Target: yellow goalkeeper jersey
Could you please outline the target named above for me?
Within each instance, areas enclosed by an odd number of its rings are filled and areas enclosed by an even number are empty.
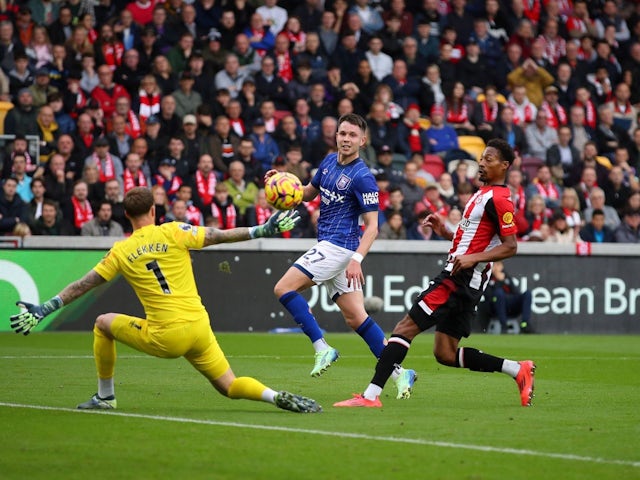
[[[193,273],[189,249],[200,249],[204,246],[205,229],[178,222],[173,222],[157,226],[151,225],[135,230],[131,236],[125,240],[116,242],[107,254],[93,269],[108,282],[120,273],[132,287],[144,308],[148,320],[161,322],[167,320],[199,318],[206,312],[198,293]]]

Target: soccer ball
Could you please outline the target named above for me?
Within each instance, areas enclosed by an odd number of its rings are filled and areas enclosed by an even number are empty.
[[[301,203],[303,196],[303,187],[298,177],[288,172],[279,172],[270,177],[265,185],[265,189],[266,199],[269,204],[279,210],[289,210],[294,208]]]

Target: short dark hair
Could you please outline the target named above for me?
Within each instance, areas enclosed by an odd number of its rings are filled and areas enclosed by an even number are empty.
[[[146,187],[134,187],[127,192],[124,198],[123,203],[126,214],[131,218],[136,218],[146,214],[149,212],[154,203],[153,195],[150,189]]]
[[[363,117],[357,114],[353,113],[349,113],[341,116],[338,120],[338,126],[345,122],[349,123],[358,127],[359,127],[362,132],[365,133],[367,128],[367,124]]]
[[[493,138],[487,142],[486,146],[494,148],[499,151],[501,156],[502,160],[507,161],[511,166],[515,158],[515,154],[511,146],[504,139],[498,138]]]
[[[597,215],[605,216],[603,215],[605,215],[603,210],[598,208],[597,208],[592,211],[592,218]]]

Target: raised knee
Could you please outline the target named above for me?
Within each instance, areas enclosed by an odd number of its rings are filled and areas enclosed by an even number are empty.
[[[434,350],[434,356],[437,362],[443,365],[448,366],[455,366],[455,354],[453,355],[449,352],[445,352],[438,350]]]

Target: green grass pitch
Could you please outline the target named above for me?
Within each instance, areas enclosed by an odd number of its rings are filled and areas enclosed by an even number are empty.
[[[462,343],[513,359],[531,358],[537,362],[536,391],[533,408],[520,408],[516,382],[502,374],[486,374],[439,366],[431,356],[433,336],[428,333],[417,338],[404,365],[418,370],[419,378],[410,401],[395,400],[395,386],[390,382],[383,392],[383,409],[337,409],[331,404],[363,390],[372,376],[374,359],[356,334],[327,334],[328,341],[342,352],[340,360],[318,379],[309,377],[313,361],[311,345],[302,335],[222,334],[217,335],[237,375],[252,375],[275,389],[285,389],[313,397],[323,405],[324,413],[303,415],[283,411],[265,403],[226,399],[218,394],[184,359],[164,360],[147,357],[119,344],[116,371],[117,410],[110,413],[79,412],[73,408],[96,391],[91,333],[38,333],[27,336],[0,333],[0,479],[25,479],[285,479],[548,479],[640,479],[640,336],[504,336],[474,335]]]

